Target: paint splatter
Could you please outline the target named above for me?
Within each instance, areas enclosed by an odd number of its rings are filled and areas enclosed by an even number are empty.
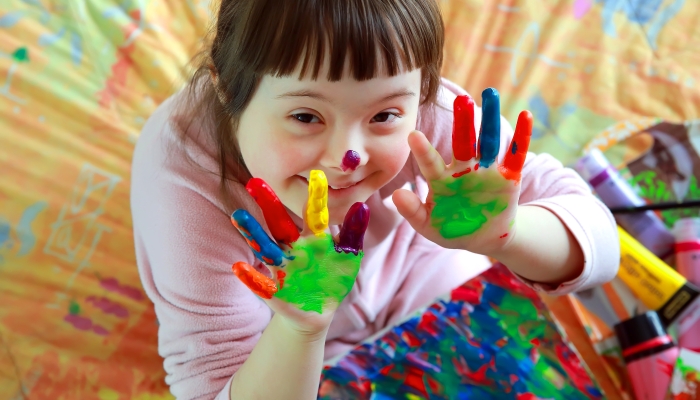
[[[602,399],[601,393],[581,365],[576,355],[566,344],[545,306],[534,291],[516,279],[504,266],[498,264],[490,270],[454,291],[451,296],[441,299],[411,319],[391,329],[380,337],[363,343],[333,365],[324,367],[318,399],[416,399],[420,398],[441,399],[479,399],[494,398],[528,400],[555,398],[576,399]],[[514,281],[518,283],[514,290],[505,289],[512,286]]]
[[[145,296],[143,294],[140,289],[131,286],[125,285],[120,284],[116,278],[111,277],[111,278],[100,279],[100,286],[109,291],[117,293],[122,295],[128,298],[138,301],[143,300]]]

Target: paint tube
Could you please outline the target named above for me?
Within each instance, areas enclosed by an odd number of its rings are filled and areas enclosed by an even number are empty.
[[[616,324],[637,314],[648,311],[648,310],[634,295],[626,284],[617,277],[610,282],[582,291],[574,293],[575,296],[588,311],[594,314],[611,329]]]
[[[676,257],[676,267],[677,271],[695,285],[700,286],[700,218],[685,218],[677,221],[674,226],[673,233],[676,239],[675,247]],[[678,339],[680,347],[690,349],[694,351],[700,352],[700,307],[698,307],[695,313],[689,314],[679,321],[678,328]]]
[[[636,398],[640,400],[664,400],[671,381],[671,375],[679,353],[679,349],[662,324],[657,313],[653,311],[649,311],[615,325],[614,329],[619,342]]]
[[[666,327],[683,319],[685,324],[691,323],[686,317],[692,317],[700,313],[700,290],[680,274],[653,254],[625,231],[618,226],[621,256],[620,266],[617,276],[626,283],[635,295],[648,309],[657,311],[661,321]]]
[[[620,175],[599,149],[594,149],[578,161],[574,167],[585,180],[591,185],[602,202],[610,208],[643,206],[647,204]],[[655,254],[663,258],[672,253],[674,240],[673,236],[658,216],[652,211],[630,214],[622,214],[614,216],[618,223],[627,231]]]

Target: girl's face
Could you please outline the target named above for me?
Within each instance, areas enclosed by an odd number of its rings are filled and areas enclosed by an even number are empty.
[[[298,73],[285,77],[265,76],[240,119],[237,137],[243,159],[251,174],[266,181],[290,210],[300,217],[308,195],[308,179],[311,169],[323,170],[328,180],[328,205],[331,224],[340,224],[352,203],[366,201],[370,195],[394,178],[403,167],[409,154],[407,135],[415,129],[420,98],[421,70],[417,69],[390,77],[382,76],[365,81],[357,81],[345,74],[341,81],[331,82],[325,80],[297,79]],[[354,170],[342,162],[349,149],[359,154],[360,162]],[[326,77],[327,71],[321,70],[319,77]]]

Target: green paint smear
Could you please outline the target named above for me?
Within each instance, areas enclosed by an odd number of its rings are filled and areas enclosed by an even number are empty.
[[[322,313],[325,305],[332,303],[338,304],[347,296],[353,285],[360,268],[363,252],[359,252],[358,255],[336,251],[332,237],[327,234],[320,238],[316,237],[302,238],[295,243],[290,255],[295,258],[287,264],[283,270],[286,274],[283,287],[274,296],[295,305],[301,310]]]
[[[12,55],[13,59],[18,62],[27,62],[29,61],[28,50],[26,47],[22,47],[16,50],[15,50],[13,54]]]
[[[499,215],[508,207],[508,195],[499,193],[506,190],[506,185],[513,183],[506,180],[498,172],[494,171],[500,179],[492,179],[488,175],[480,174],[467,174],[457,178],[448,178],[432,182],[433,198],[435,205],[431,213],[431,225],[436,228],[444,238],[449,239],[470,235],[482,228],[490,218]]]
[[[76,315],[80,313],[80,305],[76,302],[72,300],[71,301],[69,305],[69,314],[74,315]]]

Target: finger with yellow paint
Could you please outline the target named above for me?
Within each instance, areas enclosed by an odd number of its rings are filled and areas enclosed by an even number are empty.
[[[316,236],[321,237],[328,227],[329,219],[329,211],[327,207],[328,195],[328,184],[327,179],[323,171],[317,170],[310,171],[309,186],[309,194],[306,213],[307,224],[311,230]]]

